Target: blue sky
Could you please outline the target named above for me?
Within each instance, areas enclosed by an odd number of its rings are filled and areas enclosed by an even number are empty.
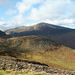
[[[57,25],[60,26],[68,27],[71,28],[75,29],[75,0],[0,0],[0,30],[4,30],[15,27],[21,26],[25,25],[23,26],[30,26],[36,24],[40,22],[44,22]]]

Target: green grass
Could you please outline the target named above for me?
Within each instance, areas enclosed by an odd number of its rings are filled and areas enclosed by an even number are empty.
[[[54,66],[52,64],[53,68],[56,64],[57,66],[58,65],[57,69],[59,67],[60,68],[63,67],[64,69],[75,70],[75,63],[74,62],[72,63],[73,62],[67,63],[63,61],[58,59],[54,60],[51,58],[46,58],[39,56],[34,56],[33,60],[34,59],[36,61],[47,63],[49,64],[50,67],[50,64],[49,63],[55,64],[54,65]],[[60,67],[60,66],[61,66],[62,67]]]
[[[57,73],[51,74],[53,73],[48,73],[41,71],[43,72],[35,72],[31,70],[26,69],[24,70],[18,71],[6,70],[8,71],[0,70],[0,75],[59,75],[61,73]],[[65,74],[68,75],[70,74]]]
[[[21,56],[18,56],[23,59],[28,60],[34,61],[46,64],[53,67],[62,69],[71,70],[75,70],[75,52],[68,50],[67,50],[59,51],[61,50],[57,51],[51,51],[43,53],[42,49],[40,52],[39,50],[37,51],[34,52],[34,51],[30,53],[21,53]],[[41,52],[43,54],[40,54]],[[40,53],[38,53],[39,51]]]
[[[43,72],[33,72],[35,71],[24,69],[26,70],[17,71],[19,72],[9,70],[5,71],[4,70],[0,70],[0,75],[52,75],[52,74],[47,73],[42,71]],[[54,75],[58,75],[59,74],[54,74]]]

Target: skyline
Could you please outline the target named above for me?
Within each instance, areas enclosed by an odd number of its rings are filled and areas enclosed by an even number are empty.
[[[14,1],[10,0],[0,0],[0,30],[4,30],[20,26],[29,26],[37,23],[44,22],[57,25],[60,26],[68,27],[71,28],[75,29],[75,9],[74,11],[75,5],[75,1],[73,0],[12,0]]]

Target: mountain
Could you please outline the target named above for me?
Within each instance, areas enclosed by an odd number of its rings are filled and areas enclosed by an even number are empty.
[[[0,36],[6,36],[6,34],[0,30]]]
[[[6,59],[11,58],[9,59],[14,58],[24,60],[32,61],[33,62],[37,62],[48,65],[49,66],[55,68],[70,70],[75,70],[75,57],[74,59],[75,55],[75,50],[72,49],[64,46],[49,39],[41,38],[37,36],[25,36],[21,37],[14,37],[6,39],[2,39],[1,37],[0,42],[0,57],[5,57]]]
[[[7,38],[11,36],[7,35],[5,34],[7,33],[5,33],[0,30],[0,38]]]
[[[35,35],[49,39],[50,39],[64,45],[72,48],[75,49],[75,29],[72,29],[63,27],[50,24],[46,23],[41,23],[31,26],[23,26],[11,29],[5,31],[7,35],[8,34],[11,35],[13,37],[18,37],[31,35]]]

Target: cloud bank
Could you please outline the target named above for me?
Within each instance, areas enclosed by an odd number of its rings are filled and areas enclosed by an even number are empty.
[[[74,2],[71,0],[21,0],[17,2],[14,8],[14,10],[10,9],[4,13],[6,13],[6,15],[12,15],[16,13],[18,13],[12,17],[11,18],[11,19],[5,22],[3,22],[1,23],[0,21],[0,26],[5,25],[2,27],[10,27],[8,28],[24,25],[25,23],[28,25],[30,25],[26,23],[30,23],[30,21],[32,21],[34,22],[30,24],[36,23],[43,22],[44,22],[53,24],[58,25],[74,28],[75,28],[75,9],[74,11],[75,6],[75,2]],[[4,0],[7,1],[9,0]]]

